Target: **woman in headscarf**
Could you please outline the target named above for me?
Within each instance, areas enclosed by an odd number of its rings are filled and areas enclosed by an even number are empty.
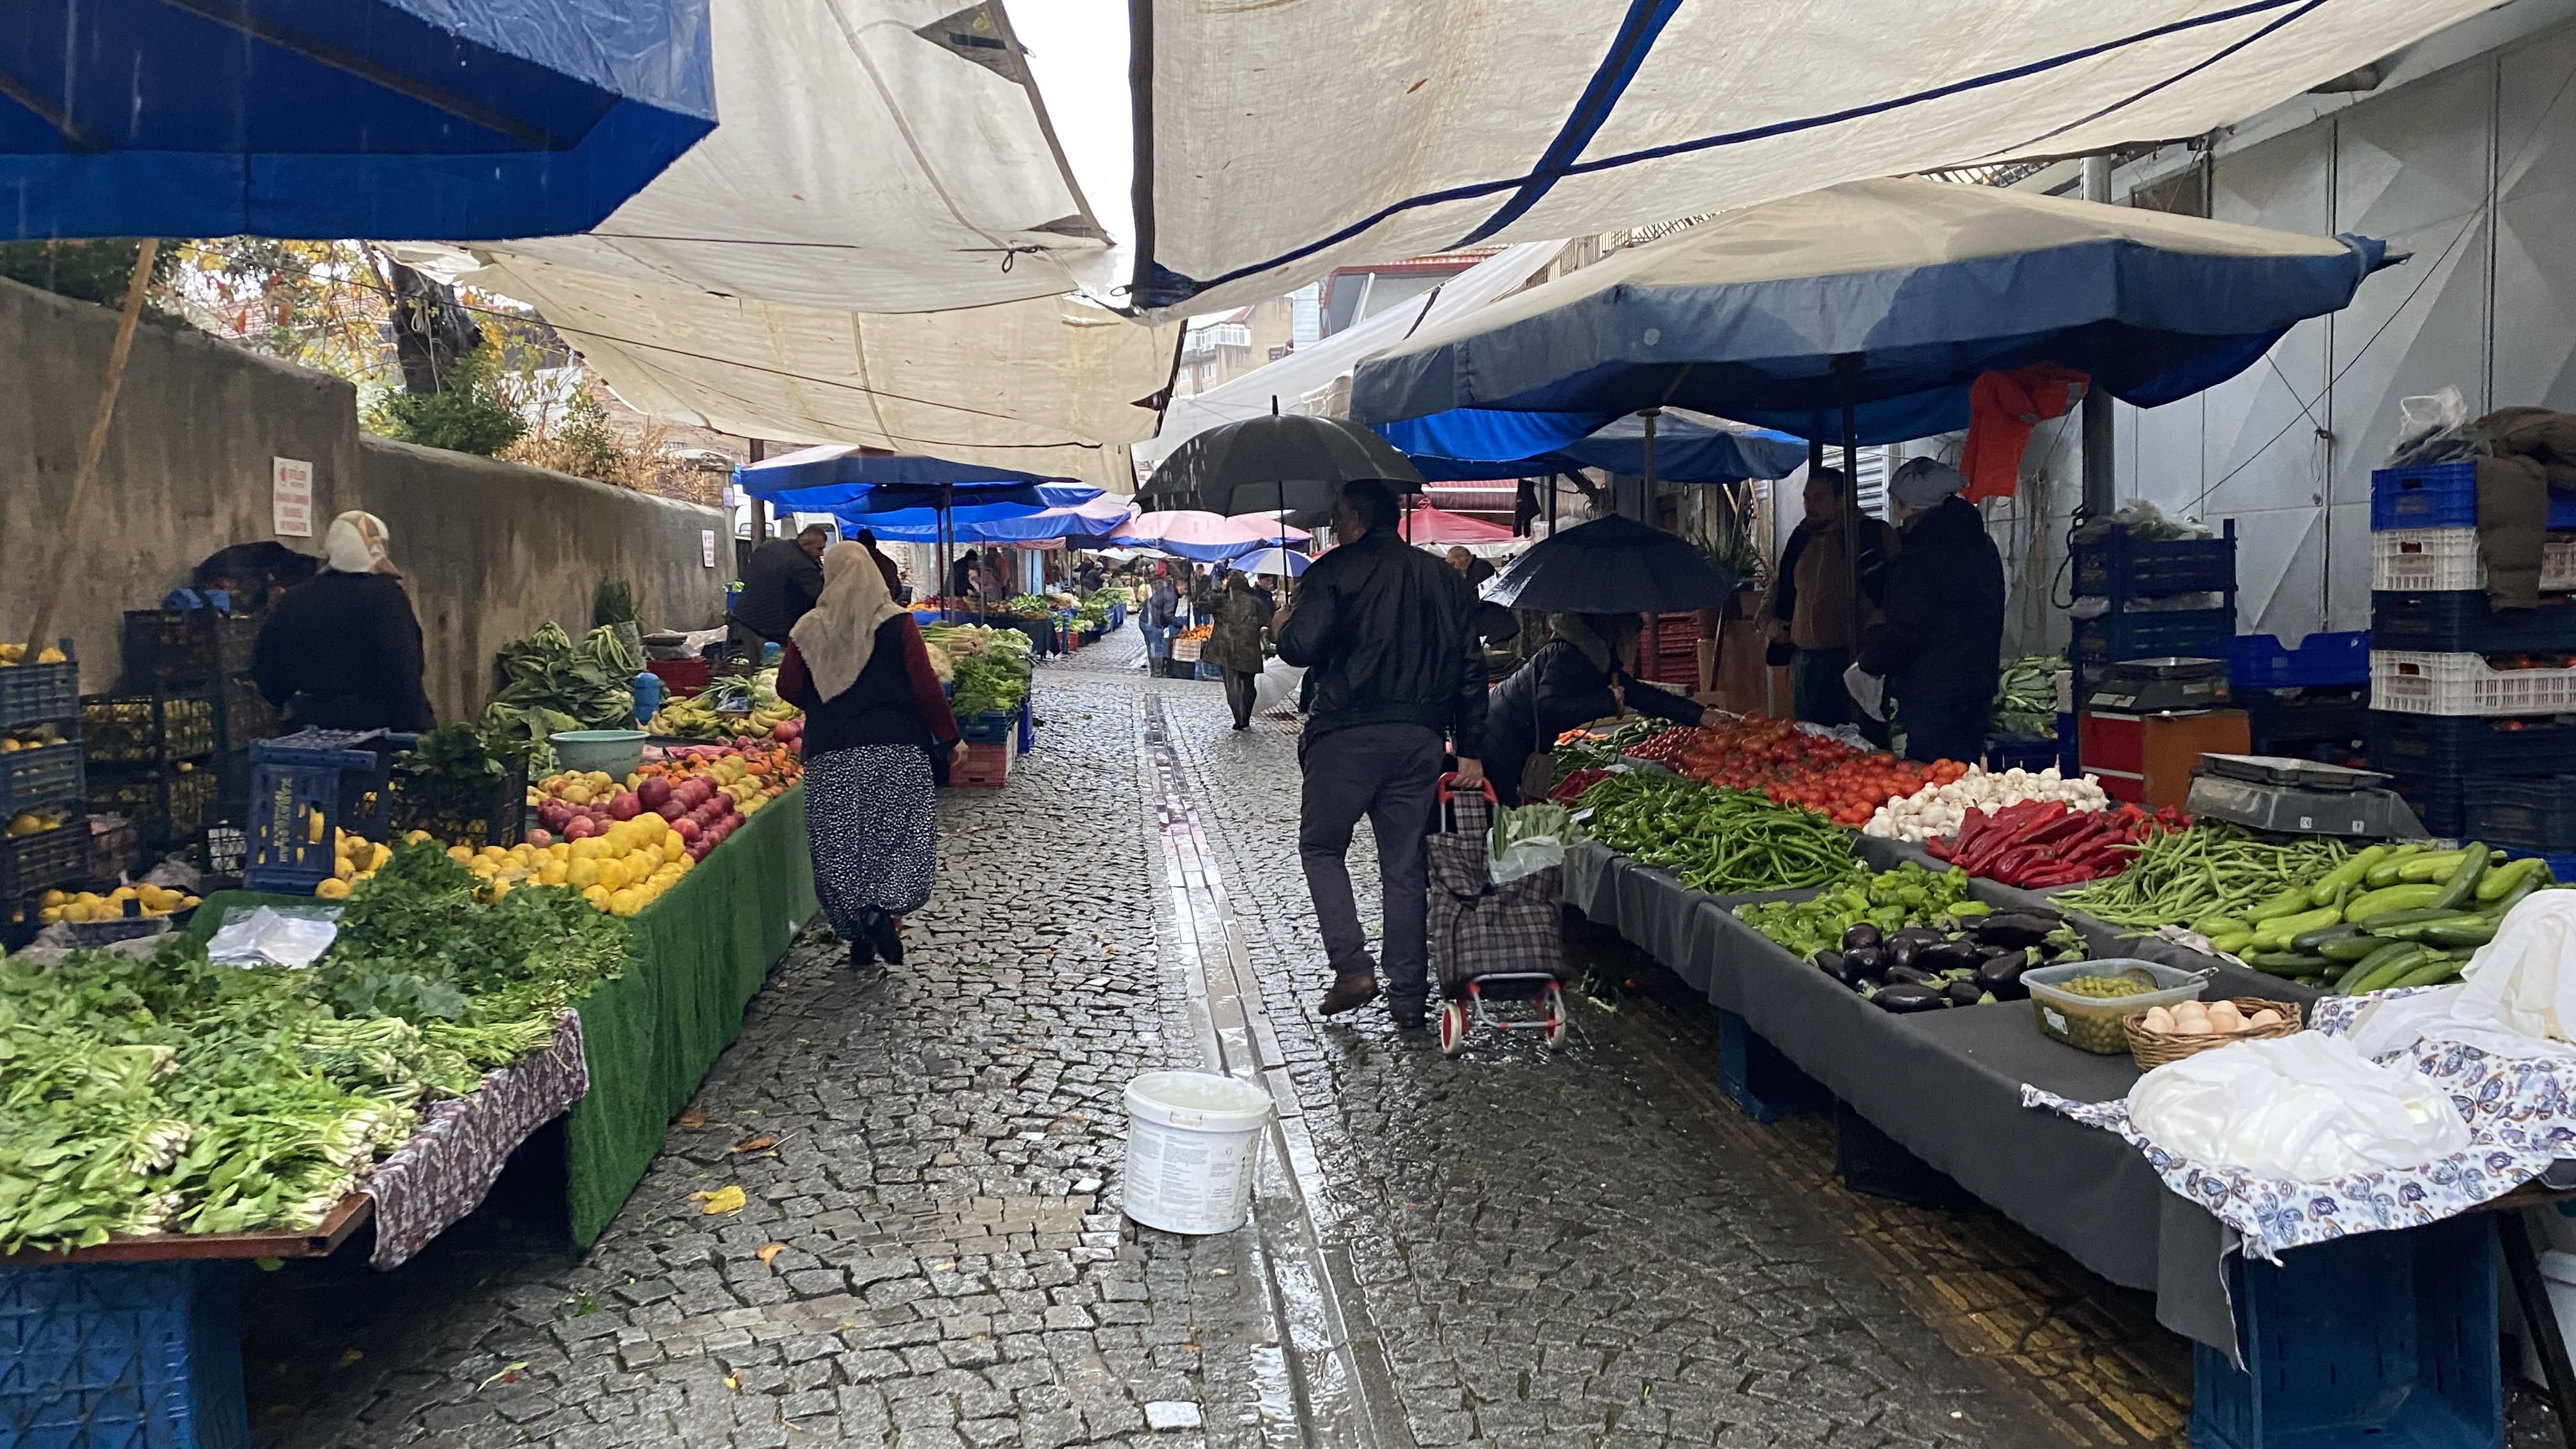
[[[324,568],[310,581],[287,592],[271,610],[257,640],[251,675],[288,729],[428,731],[436,723],[423,684],[425,668],[421,628],[389,553],[388,533],[382,521],[370,513],[353,511],[340,514],[326,530]]]
[[[776,692],[807,713],[803,747],[809,845],[818,894],[835,931],[850,944],[852,966],[903,962],[902,918],[926,904],[933,886],[936,832],[934,784],[959,747],[960,732],[912,615],[892,599],[873,556],[861,544],[839,543],[823,556],[824,588],[814,608],[795,625],[780,665]]]
[[[1543,799],[1553,771],[1553,742],[1566,730],[1629,710],[1689,725],[1699,724],[1704,710],[1689,698],[1649,685],[1637,688],[1629,672],[1642,623],[1637,615],[1554,614],[1548,618],[1552,638],[1491,693],[1488,709],[1483,768],[1502,804],[1517,805]]]
[[[1264,668],[1264,636],[1270,625],[1271,612],[1241,570],[1229,570],[1216,596],[1212,632],[1204,646],[1202,658],[1220,669],[1225,697],[1233,716],[1233,729],[1248,730],[1255,698],[1255,681]]]
[[[1945,759],[1973,763],[1982,758],[1998,673],[2006,590],[2000,557],[1976,507],[1957,496],[1967,481],[1957,470],[1930,458],[1915,458],[1899,467],[1889,482],[1890,510],[1900,529],[1901,549],[1863,584],[1883,612],[1883,622],[1865,633],[1853,672],[1854,698],[1867,706],[1870,685],[1879,680],[1900,705],[1907,757],[1927,763]]]

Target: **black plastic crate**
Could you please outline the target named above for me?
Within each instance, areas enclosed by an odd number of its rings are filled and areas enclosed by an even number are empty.
[[[0,839],[0,903],[16,901],[39,892],[87,878],[90,836],[85,817],[73,812],[60,827],[27,836]]]
[[[218,712],[209,691],[155,691],[147,693],[85,696],[80,702],[87,757],[94,764],[148,764],[200,759],[218,750]]]
[[[95,881],[112,881],[123,875],[138,873],[142,866],[143,844],[141,833],[132,820],[94,814],[89,820],[90,834],[89,877]]]
[[[182,762],[168,765],[100,766],[89,773],[86,806],[95,813],[121,815],[133,822],[143,842],[154,847],[192,840],[222,796],[219,776],[212,770],[193,768]]]
[[[2420,777],[2398,777],[2388,784],[2413,808],[2427,832],[2440,837],[2461,838],[2465,823],[2464,782],[2456,778]]]
[[[2231,658],[2236,618],[2232,606],[2214,609],[2114,611],[2074,622],[2070,658],[2090,670],[2125,660],[2177,656]]]
[[[2371,647],[2376,650],[2482,654],[2576,651],[2576,596],[2544,596],[2538,609],[2495,612],[2484,590],[2415,593],[2373,592]]]
[[[124,617],[124,676],[130,687],[141,689],[160,683],[204,682],[245,672],[251,668],[262,620],[222,615],[210,609],[127,611]]]
[[[2334,747],[2348,754],[2366,752],[2371,726],[2366,690],[2256,690],[2231,690],[2230,704],[2247,712],[2252,753],[2309,757],[2315,747]]]
[[[28,808],[80,801],[83,797],[84,760],[77,732],[54,743],[0,752],[0,822]]]
[[[246,751],[250,743],[256,740],[276,737],[286,732],[279,715],[247,675],[230,676],[218,686],[209,686],[217,701],[216,728],[218,749],[233,752]]]
[[[2124,525],[2114,524],[2102,540],[2074,547],[2074,592],[2078,595],[2130,598],[2194,592],[2226,592],[2235,585],[2235,541],[2233,520],[2227,521],[2222,537],[2199,540],[2150,541],[2134,537]]]
[[[469,809],[435,809],[412,798],[415,791],[408,777],[398,771],[393,775],[390,832],[402,836],[419,829],[446,845],[464,844],[479,850],[487,846],[512,847],[524,839],[527,785],[524,766],[512,766],[492,785],[482,805]]]
[[[2492,845],[2511,846],[2544,853],[2576,850],[2576,774],[2536,779],[2471,780],[2463,787],[2464,835]]]
[[[67,658],[56,664],[26,662],[0,667],[0,728],[23,724],[70,720],[79,717],[78,661],[68,637],[58,645]]]
[[[2373,769],[2403,777],[2455,780],[2576,774],[2576,715],[2504,717],[2432,716],[2372,710],[2369,715],[2369,760]]]

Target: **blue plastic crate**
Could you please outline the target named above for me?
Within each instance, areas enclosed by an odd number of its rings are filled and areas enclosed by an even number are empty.
[[[2290,1445],[2368,1444],[2383,1449],[2491,1449],[2503,1443],[2502,1381],[2498,1342],[2495,1217],[2469,1214],[2409,1230],[2367,1233],[2288,1251],[2279,1266],[2235,1255],[2226,1262],[2246,1370],[2237,1370],[2219,1350],[2195,1343],[2191,1441],[2196,1449],[2282,1449]]]
[[[382,731],[352,732],[308,729],[293,735],[252,743],[248,819],[251,846],[243,877],[250,889],[290,894],[306,894],[335,872],[337,832],[344,829],[381,842],[387,837],[393,760],[418,737]],[[317,832],[309,825],[314,811],[321,815],[324,827]]]
[[[85,800],[85,762],[82,744],[75,738],[60,743],[0,754],[0,819],[33,807]]]
[[[2373,591],[2371,648],[2434,653],[2470,653],[2555,652],[2576,650],[2576,596],[2544,596],[2537,609],[2496,612],[2483,590],[2412,593]]]
[[[64,662],[51,664],[26,663],[0,668],[0,728],[51,721],[77,720],[80,715],[78,676],[78,660],[68,637],[58,645],[67,657]]]
[[[2370,682],[2371,631],[2311,633],[2293,647],[2284,647],[2276,635],[2235,635],[2230,651],[2230,685],[2236,690],[2361,687]]]
[[[65,1264],[0,1271],[0,1444],[25,1449],[237,1449],[249,1441],[240,1352],[236,1265],[228,1263]]]
[[[2467,781],[2462,788],[2463,814],[2462,835],[2497,846],[2516,847],[2538,853],[2576,851],[2576,774],[2532,779],[2481,779]]]
[[[1034,749],[1036,741],[1034,730],[1033,702],[1025,696],[1017,715],[1017,744],[1020,753],[1025,754]]]
[[[2080,596],[2131,598],[2193,592],[2225,592],[2235,585],[2235,543],[2233,519],[2219,538],[2157,541],[2136,538],[2122,525],[2114,524],[2099,541],[2074,546],[2074,593]]]
[[[2376,531],[2437,528],[2474,528],[2478,521],[2475,461],[2454,462],[2372,471],[2371,530]],[[2576,498],[2551,491],[2546,527],[2554,531],[2576,529]]]
[[[2374,769],[2408,778],[2458,780],[2576,774],[2576,716],[2481,717],[2416,715],[2386,711],[2369,712],[2369,759]]]
[[[2504,846],[2509,858],[2536,858],[2543,861],[2553,881],[2560,883],[2576,881],[2576,853],[2556,853]]]
[[[1737,1013],[1715,1007],[1719,1030],[1719,1089],[1755,1122],[1768,1123],[1787,1116],[1826,1110],[1834,1103],[1830,1093],[1757,1032]]]
[[[999,743],[1011,737],[1016,728],[1016,717],[1008,712],[995,711],[980,714],[960,721],[961,736],[967,743]]]
[[[2096,668],[2120,661],[2147,658],[2202,655],[2214,640],[2233,637],[2236,620],[2233,607],[2201,610],[2114,611],[2074,622],[2070,656],[2080,667]]]

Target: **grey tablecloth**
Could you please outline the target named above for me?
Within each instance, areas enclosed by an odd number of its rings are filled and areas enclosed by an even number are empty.
[[[2135,1150],[2116,1136],[2018,1105],[2024,1082],[2082,1101],[2124,1096],[2138,1073],[2128,1058],[2086,1054],[2040,1036],[2025,1002],[1898,1016],[1872,1006],[1744,925],[1719,903],[1619,857],[1587,859],[1579,869],[1569,853],[1567,899],[1650,953],[1747,1024],[1882,1131],[1995,1208],[2115,1284],[2156,1293],[2158,1321],[2177,1332],[2232,1352],[2233,1326],[2221,1275],[2222,1224],[2166,1188]],[[2234,972],[2251,991],[2283,985],[2252,973]],[[1902,857],[1879,854],[1881,869]]]

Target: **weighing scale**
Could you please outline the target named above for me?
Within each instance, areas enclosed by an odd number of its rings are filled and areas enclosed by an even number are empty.
[[[2201,756],[2210,751],[2241,752],[2250,746],[2246,715],[2229,707],[2227,661],[2193,657],[2157,657],[2111,663],[2102,677],[2085,679],[2076,720],[2081,765],[2116,799],[2150,808],[2183,807]]]
[[[2124,661],[2108,665],[2110,675],[2090,685],[2082,706],[2086,711],[2141,715],[2207,710],[2226,706],[2229,698],[2226,660],[2171,656]]]
[[[2187,808],[2193,816],[2222,820],[2276,833],[2362,836],[2376,838],[2423,839],[2428,835],[2409,806],[2392,791],[2380,787],[2388,775],[2287,757],[2211,753],[2202,756],[2202,768],[2191,784]]]

